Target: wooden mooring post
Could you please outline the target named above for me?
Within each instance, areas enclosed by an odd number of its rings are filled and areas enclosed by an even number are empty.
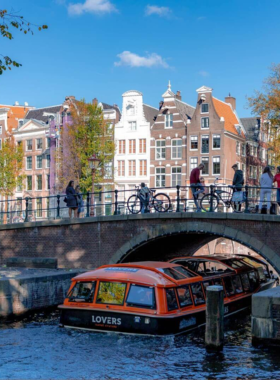
[[[210,351],[220,351],[223,349],[224,337],[224,294],[222,286],[208,286],[206,290],[206,322],[205,341],[206,349]]]

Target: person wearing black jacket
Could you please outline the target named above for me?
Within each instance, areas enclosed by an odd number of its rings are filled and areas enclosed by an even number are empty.
[[[235,164],[231,167],[234,171],[235,172],[232,184],[233,186],[233,191],[242,191],[242,190],[244,183],[244,178],[243,171],[239,169],[237,164]],[[239,211],[241,210],[241,204],[237,205],[234,206],[236,207],[234,207],[236,211]],[[238,206],[238,210],[237,209]]]

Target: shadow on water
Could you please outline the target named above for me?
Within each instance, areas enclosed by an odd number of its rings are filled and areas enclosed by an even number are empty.
[[[48,314],[39,313],[30,318],[26,318],[20,321],[11,322],[0,328],[0,379],[117,379],[248,379],[263,379],[280,378],[280,355],[274,350],[255,348],[251,346],[250,317],[243,315],[226,323],[225,346],[223,352],[218,354],[207,353],[204,347],[204,329],[197,330],[190,334],[168,337],[147,337],[122,335],[111,333],[92,333],[58,328],[59,315],[56,311]]]

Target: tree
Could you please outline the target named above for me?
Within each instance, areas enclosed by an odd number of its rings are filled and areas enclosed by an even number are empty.
[[[252,109],[252,113],[261,117],[264,122],[265,130],[268,136],[268,148],[271,153],[272,151],[272,165],[279,165],[280,161],[280,64],[276,65],[272,65],[270,75],[264,81],[263,92],[255,91],[254,96],[248,98],[249,105]]]
[[[64,189],[70,180],[75,180],[80,186],[83,191],[91,191],[92,187],[92,173],[88,162],[88,158],[95,154],[100,161],[100,168],[96,171],[95,180],[95,184],[101,184],[111,179],[113,174],[112,169],[112,163],[114,155],[115,147],[113,139],[113,131],[108,123],[104,120],[102,110],[95,104],[87,103],[84,101],[79,101],[70,109],[72,122],[63,127],[61,134],[62,135],[60,148],[58,150],[57,161],[59,168],[59,176],[60,190]]]
[[[0,156],[0,194],[4,196],[6,200],[5,205],[4,223],[7,219],[8,205],[8,197],[13,195],[15,189],[17,185],[21,185],[24,175],[22,175],[23,165],[23,160],[24,154],[22,146],[15,143],[13,136],[10,136],[4,140]]]
[[[19,15],[12,11],[8,13],[8,10],[0,10],[0,32],[1,36],[10,40],[14,38],[11,31],[16,29],[25,34],[31,33],[33,35],[34,33],[32,29],[33,27],[37,27],[40,32],[42,29],[46,29],[49,27],[46,25],[41,25],[41,26],[33,24],[26,20],[23,16]],[[9,68],[10,71],[12,67],[18,67],[22,66],[22,65],[8,56],[0,54],[0,75]]]

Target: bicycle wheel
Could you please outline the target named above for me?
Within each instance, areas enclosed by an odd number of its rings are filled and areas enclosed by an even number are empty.
[[[245,201],[237,202],[230,201],[232,209],[234,213],[243,213],[245,210]]]
[[[210,210],[211,204],[211,194],[207,194],[202,197],[202,198],[197,200],[198,204],[199,202],[200,204],[201,209],[207,212],[211,211]],[[217,196],[215,195],[213,195],[212,204],[212,208],[214,212],[218,207],[219,203],[219,200]]]
[[[171,203],[170,199],[168,195],[163,193],[159,193],[154,197],[153,202],[153,206],[156,211],[161,212],[166,212],[170,209],[171,205]]]
[[[136,195],[131,195],[133,196],[130,196],[127,202],[127,206],[129,210],[132,214],[138,214],[141,210],[141,202],[140,198]]]

